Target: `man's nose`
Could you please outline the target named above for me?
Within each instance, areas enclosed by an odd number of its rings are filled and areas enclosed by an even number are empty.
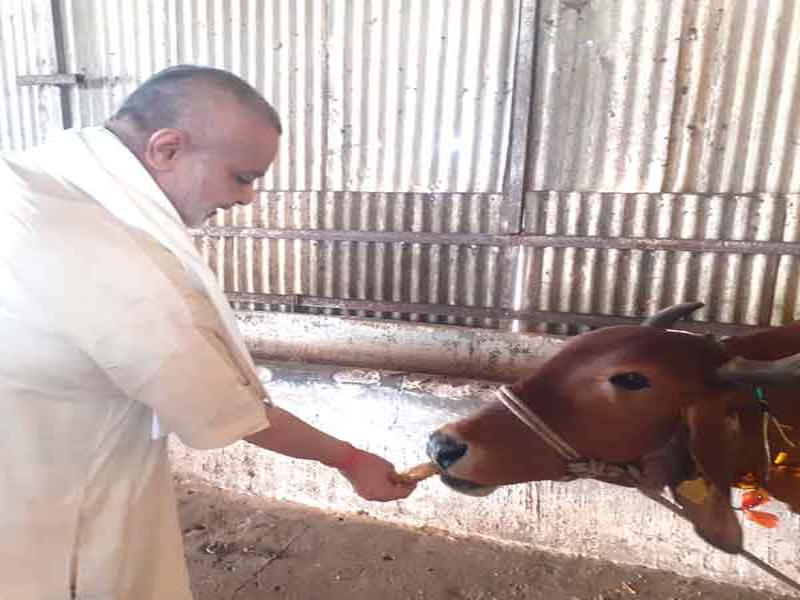
[[[440,431],[436,431],[430,435],[427,445],[427,452],[429,457],[444,471],[464,456],[468,448],[467,444],[451,435]]]

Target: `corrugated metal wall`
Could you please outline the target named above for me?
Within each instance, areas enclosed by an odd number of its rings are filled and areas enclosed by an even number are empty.
[[[219,216],[217,227],[210,228],[200,246],[211,264],[224,279],[225,290],[247,294],[300,295],[329,298],[484,307],[501,307],[503,289],[510,289],[517,249],[487,245],[399,242],[366,242],[326,239],[292,239],[292,233],[341,232],[344,239],[359,232],[410,232],[440,234],[495,234],[498,230],[499,214],[504,198],[502,194],[451,194],[339,192],[264,192],[256,205]],[[344,311],[345,314],[363,314],[474,325],[493,325],[493,320],[433,316],[399,308],[395,311],[367,309]]]
[[[19,0],[3,0],[0,4],[0,150],[20,150],[40,142],[51,132],[61,127],[61,116],[58,90],[52,87],[18,86],[17,76],[50,73],[57,71],[51,11],[48,3]]]
[[[530,164],[529,189],[611,192],[792,193],[800,192],[800,28],[800,5],[795,2],[764,2],[760,0],[732,0],[628,2],[624,0],[581,1],[542,0]]]
[[[550,190],[632,192],[661,192],[662,188],[677,83],[676,74],[680,53],[684,2],[657,1],[629,2],[625,0],[581,1],[542,0],[540,4],[538,48],[530,152],[528,190]]]
[[[539,47],[524,230],[542,235],[583,235],[607,237],[609,249],[529,248],[524,251],[525,271],[515,308],[629,315],[647,313],[674,301],[701,300],[708,305],[699,315],[700,319],[757,325],[779,324],[800,316],[797,252],[784,247],[786,253],[655,251],[614,249],[616,237],[797,242],[800,181],[800,7],[797,3],[726,0],[697,2],[541,1]]]
[[[726,323],[777,324],[800,315],[797,260],[800,124],[800,5],[754,0],[669,1],[585,0],[120,0],[59,0],[66,71],[86,74],[86,84],[70,91],[77,126],[101,122],[144,77],[171,63],[190,62],[220,66],[240,74],[265,93],[282,114],[287,129],[278,162],[261,184],[257,205],[215,218],[197,242],[240,306],[289,310],[315,310],[493,326],[539,311],[639,316],[671,302],[696,299],[708,303],[700,318]],[[16,87],[18,74],[54,72],[53,27],[49,0],[0,2],[1,148],[22,148],[39,140],[58,120],[58,93],[53,87]],[[590,322],[587,318],[535,313],[540,322]],[[531,70],[533,98],[524,79]]]
[[[800,312],[797,284],[800,247],[798,236],[800,232],[800,197],[775,194],[729,195],[545,192],[529,194],[526,209],[527,229],[542,235],[599,238],[605,247],[581,248],[578,239],[572,247],[552,248],[527,248],[527,308],[545,310],[618,315],[645,315],[671,304],[697,299],[707,303],[698,318],[717,322],[756,325],[775,325],[794,319]],[[639,247],[659,249],[629,249],[628,239],[641,240]],[[669,250],[663,240],[673,240]],[[727,250],[732,242],[743,242]]]
[[[764,2],[758,0],[716,1],[687,3],[684,20],[675,111],[672,121],[671,145],[665,178],[665,188],[671,191],[709,193],[798,193],[800,189],[800,5],[794,1]]]
[[[263,182],[264,189],[286,191],[451,192],[501,192],[508,133],[516,1],[512,0],[475,1],[379,0],[174,0],[62,0],[67,32],[69,69],[87,73],[88,89],[74,91],[80,110],[80,124],[100,123],[142,79],[167,65],[185,62],[208,64],[231,70],[251,82],[276,106],[286,123],[285,143],[275,165]]]
[[[258,205],[215,218],[213,225],[253,228],[497,233],[508,145],[518,3],[514,0],[430,2],[426,0],[289,0],[249,1],[63,0],[69,69],[87,74],[87,88],[72,90],[80,124],[100,123],[143,78],[166,65],[184,62],[208,64],[232,70],[254,84],[279,109],[285,124],[284,143],[274,167],[261,183]],[[514,249],[401,243],[394,244],[260,239],[220,235],[218,230],[205,236],[200,245],[228,291],[261,294],[305,295],[395,302],[500,306],[501,289],[510,289]],[[492,325],[496,320],[449,317],[446,322]],[[416,319],[419,313],[377,311],[380,315]],[[241,304],[260,307],[266,303]]]

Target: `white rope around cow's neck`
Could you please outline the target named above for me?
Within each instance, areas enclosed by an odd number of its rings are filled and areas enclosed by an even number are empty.
[[[538,417],[535,413],[525,406],[511,389],[506,386],[501,386],[497,391],[499,397],[502,403],[518,418],[522,421],[565,460],[569,462],[580,459],[580,454],[567,442],[556,433]]]
[[[498,398],[507,409],[524,423],[565,460],[567,473],[562,481],[568,481],[581,478],[607,478],[624,480],[623,478],[636,485],[641,492],[678,516],[688,520],[686,513],[679,505],[665,497],[661,492],[652,491],[643,486],[643,476],[640,469],[634,465],[619,465],[593,459],[583,458],[571,445],[555,432],[537,415],[523,403],[509,387],[501,386],[497,391]],[[800,591],[800,583],[794,580],[743,548],[739,553],[754,565],[795,590]]]
[[[532,430],[566,462],[566,476],[561,480],[566,481],[577,479],[608,479],[621,483],[638,484],[642,478],[641,471],[634,465],[618,465],[594,459],[583,458],[570,444],[548,426],[542,419],[526,406],[508,386],[501,386],[496,392],[503,405]]]

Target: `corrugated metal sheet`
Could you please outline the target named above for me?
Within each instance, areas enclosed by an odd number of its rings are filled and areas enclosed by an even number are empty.
[[[793,1],[766,2],[759,0],[716,0],[703,2],[687,2],[681,36],[681,49],[671,148],[664,190],[711,193],[749,193],[753,192],[794,193],[800,191],[800,3]]]
[[[48,74],[56,71],[53,30],[49,2],[40,0],[33,2],[22,0],[3,0],[0,4],[0,150],[7,151],[24,149],[42,141],[48,134],[61,127],[59,91],[53,87],[19,87],[17,77],[21,75]]]
[[[504,196],[520,1],[242,0],[61,0],[69,70],[87,73],[88,87],[72,92],[80,124],[98,123],[147,75],[171,63],[190,62],[216,65],[243,75],[275,103],[287,123],[284,147],[272,173],[263,181],[258,205],[215,218],[216,225],[314,230],[509,233],[510,195]],[[797,77],[800,64],[800,7],[793,3],[734,0],[635,2],[624,0],[540,0],[524,218],[526,232],[547,235],[591,235],[616,237],[798,241],[800,114]],[[224,238],[199,241],[229,291],[587,312],[621,315],[646,314],[665,304],[693,298],[708,303],[703,320],[776,325],[800,314],[798,259],[777,255],[602,248],[520,249],[507,246]],[[0,32],[4,118],[0,141],[7,148],[33,142],[38,134],[35,113],[49,91],[10,89],[20,68],[50,73],[55,65],[47,55],[45,1],[0,3]],[[415,319],[421,315],[382,315]]]
[[[500,191],[505,167],[514,49],[512,45],[517,10],[515,1],[473,2],[417,2],[362,2],[332,3],[330,59],[331,148],[342,147],[342,156],[331,164],[328,189],[362,189],[378,191]]]
[[[791,193],[800,190],[800,8],[797,2],[764,2],[760,0],[734,0],[629,2],[625,0],[543,0],[540,30],[528,189],[627,192],[748,193]]]
[[[205,237],[198,243],[227,291],[274,294],[306,294],[315,296],[478,306],[499,306],[502,291],[510,285],[510,272],[518,250],[493,247],[435,244],[238,239]],[[498,233],[502,194],[378,194],[345,192],[329,193],[262,193],[258,204],[220,216],[219,225],[271,229],[297,229],[486,233]],[[490,326],[490,322],[462,321],[451,317],[438,321]],[[421,315],[382,314],[388,317],[433,320]]]
[[[639,2],[624,0],[542,0],[541,7],[529,164],[528,190],[558,190],[636,192],[661,192],[662,188],[676,86],[676,72],[679,60],[683,3],[666,0]]]
[[[800,190],[800,7],[797,3],[738,0],[711,0],[707,2],[642,2],[579,0],[542,0],[525,215],[526,231],[547,234],[703,239],[751,239],[797,241],[796,195]],[[572,249],[525,249],[513,307],[640,316],[672,302],[698,299],[709,305],[698,318],[760,325],[779,324],[800,316],[797,261],[793,257],[656,251]]]
[[[708,306],[696,315],[701,320],[758,325],[775,325],[800,317],[800,302],[798,296],[798,258],[789,256],[679,251],[654,251],[607,249],[527,249],[526,284],[522,308],[622,315],[647,315],[666,305],[687,301],[703,301]],[[544,235],[596,236],[609,239],[610,247],[616,237],[779,241],[796,242],[800,231],[800,195],[746,195],[634,194],[545,192],[528,194],[526,212],[526,231]]]
[[[286,130],[281,155],[263,184],[266,190],[346,190],[380,192],[500,192],[509,127],[513,50],[511,42],[518,10],[516,0],[473,1],[287,0],[249,1],[63,0],[70,68],[87,74],[90,89],[74,93],[82,124],[99,123],[144,78],[166,65],[184,62],[208,64],[231,70],[247,79],[273,102],[285,120]]]

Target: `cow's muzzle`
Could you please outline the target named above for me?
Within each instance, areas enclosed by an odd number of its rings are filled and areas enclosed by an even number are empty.
[[[436,431],[430,435],[427,445],[427,452],[429,457],[438,465],[441,470],[445,471],[465,455],[468,448],[467,444],[446,433],[440,431]]]
[[[486,496],[495,490],[497,486],[487,486],[456,477],[448,473],[448,469],[464,457],[468,450],[467,444],[460,440],[442,431],[436,431],[430,435],[427,445],[427,451],[429,458],[437,464],[442,471],[441,481],[455,491],[472,496]]]

